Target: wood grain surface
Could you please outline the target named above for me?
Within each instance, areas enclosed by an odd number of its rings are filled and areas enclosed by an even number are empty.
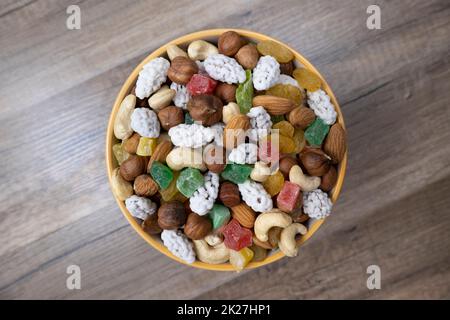
[[[0,4],[0,190],[0,299],[119,299],[194,298],[337,299],[450,298],[450,4],[447,0],[376,1],[381,9],[381,30],[369,30],[366,26],[368,0],[316,1],[120,1],[64,1],[2,0]],[[246,28],[273,36],[287,43],[305,55],[325,76],[341,104],[348,129],[349,165],[343,191],[332,215],[295,258],[282,260],[266,267],[240,273],[224,273],[198,270],[177,264],[149,247],[130,227],[115,204],[107,182],[104,154],[105,131],[112,104],[122,83],[137,63],[161,44],[188,32],[217,27]],[[65,269],[73,263],[81,267],[81,290],[67,290]],[[67,30],[66,7],[77,3],[81,9],[81,30]],[[368,290],[366,268],[373,264],[379,265],[382,273],[381,290]]]

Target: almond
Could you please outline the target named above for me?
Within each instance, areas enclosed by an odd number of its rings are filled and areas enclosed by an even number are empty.
[[[248,206],[244,203],[242,203],[238,205],[231,208],[232,213],[232,217],[238,221],[243,227],[248,228],[253,228],[256,217],[256,213]]]
[[[239,114],[232,117],[226,125],[224,129],[224,133],[223,137],[224,141],[223,145],[228,149],[232,149],[239,144],[245,141],[246,132],[250,127],[250,120],[247,116],[242,114]]]
[[[289,122],[294,126],[302,129],[303,130],[307,128],[315,119],[315,114],[313,110],[309,108],[301,106],[295,108],[291,111],[289,112],[288,117],[287,116]]]
[[[148,173],[150,173],[151,166],[154,161],[165,162],[165,159],[172,149],[173,146],[171,142],[167,140],[162,140],[156,147],[148,163],[147,170]]]
[[[335,123],[330,129],[327,137],[324,144],[324,150],[332,159],[336,163],[340,163],[343,159],[347,148],[346,139],[346,133],[342,127],[339,123]]]
[[[262,106],[266,109],[269,114],[274,115],[283,115],[289,112],[295,108],[295,104],[291,100],[275,96],[267,95],[260,95],[253,98],[253,105],[254,107],[258,106]]]

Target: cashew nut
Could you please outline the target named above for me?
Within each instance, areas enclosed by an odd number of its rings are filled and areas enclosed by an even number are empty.
[[[203,40],[197,40],[192,42],[191,42],[189,46],[188,47],[188,56],[193,60],[204,60],[210,55],[219,53],[218,52],[218,48],[212,44]]]
[[[223,105],[222,114],[222,118],[224,123],[226,124],[236,115],[240,114],[240,110],[239,105],[233,102],[231,102],[224,106]]]
[[[306,175],[302,172],[302,170],[299,165],[295,165],[293,166],[292,166],[289,172],[289,181],[296,184],[300,186],[301,190],[305,192],[309,192],[316,189],[320,186],[321,182],[321,178],[319,177],[314,177]]]
[[[262,182],[266,181],[271,174],[271,170],[267,164],[261,161],[257,161],[259,162],[256,162],[252,171],[251,172],[250,177],[255,181]]]
[[[188,57],[187,53],[176,45],[174,44],[169,44],[167,47],[167,54],[170,60],[172,61],[175,57],[179,56]]]
[[[164,85],[155,93],[148,99],[149,106],[156,111],[158,111],[165,107],[166,107],[170,104],[176,93],[176,91],[172,89],[171,89],[166,85]]]
[[[206,236],[205,236],[204,240],[211,246],[215,246],[218,245],[223,242],[223,239],[220,234],[215,233],[211,233]]]
[[[124,179],[122,177],[119,172],[120,168],[118,167],[113,170],[111,177],[111,183],[112,189],[114,194],[119,200],[124,201],[134,193],[132,184]]]
[[[196,252],[197,258],[201,261],[205,263],[214,264],[218,264],[223,263],[229,260],[230,256],[230,250],[226,247],[224,243],[221,243],[213,247],[208,244],[205,240],[193,240],[194,248]]]
[[[288,226],[292,223],[292,218],[287,214],[278,209],[273,209],[273,210],[265,212],[259,215],[255,221],[254,227],[254,231],[257,238],[261,241],[268,241],[268,231],[273,227],[279,227],[284,228]]]
[[[291,257],[295,257],[298,252],[298,248],[295,237],[297,233],[298,234],[305,235],[307,232],[307,228],[303,225],[299,223],[294,223],[283,229],[281,233],[280,240],[278,244],[280,249],[286,256]]]
[[[131,136],[134,130],[131,128],[131,114],[133,113],[136,103],[136,97],[131,94],[126,96],[120,105],[114,121],[114,134],[117,139],[123,140]]]
[[[206,170],[206,166],[204,162],[201,148],[196,149],[184,147],[175,148],[167,155],[166,160],[167,165],[173,170],[178,171],[186,167],[196,168],[202,171]]]

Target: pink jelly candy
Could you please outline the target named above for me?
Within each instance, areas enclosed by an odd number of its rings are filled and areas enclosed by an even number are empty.
[[[302,198],[302,194],[299,186],[298,185],[288,181],[286,181],[283,186],[282,190],[280,192],[277,197],[277,207],[283,211],[290,213],[301,205]]]
[[[207,94],[212,94],[214,91],[217,85],[217,81],[216,81],[205,75],[201,74],[194,74],[191,78],[187,85],[187,89],[190,94],[194,96],[194,95]]]
[[[222,232],[224,236],[224,243],[227,248],[237,251],[239,251],[244,248],[252,245],[252,231],[241,226],[236,219],[232,219],[223,229]]]

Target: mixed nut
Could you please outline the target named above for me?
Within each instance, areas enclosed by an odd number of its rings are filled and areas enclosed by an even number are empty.
[[[268,40],[254,44],[234,31],[227,31],[218,38],[217,45],[203,40],[192,41],[185,50],[174,44],[167,46],[167,57],[158,57],[144,65],[132,90],[122,101],[114,120],[114,135],[120,141],[112,147],[118,166],[112,173],[112,189],[117,199],[124,201],[129,213],[140,222],[144,231],[151,235],[160,235],[163,244],[176,256],[188,263],[198,260],[211,264],[230,262],[237,270],[241,270],[251,261],[263,261],[271,250],[279,249],[287,256],[297,256],[299,238],[307,233],[307,219],[324,219],[330,214],[332,205],[328,194],[335,186],[338,174],[337,165],[343,160],[346,150],[346,132],[336,120],[338,115],[318,76],[313,72],[294,63],[294,54],[281,44]]]

